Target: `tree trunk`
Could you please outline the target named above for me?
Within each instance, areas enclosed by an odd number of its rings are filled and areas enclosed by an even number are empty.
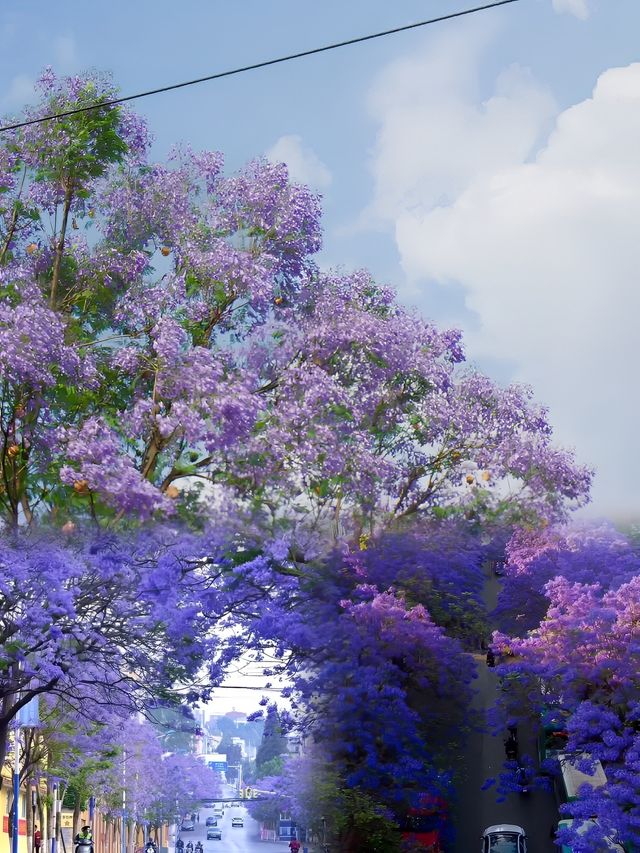
[[[77,794],[76,799],[74,806],[72,824],[72,837],[75,838],[79,831],[79,822],[80,818],[81,806],[80,796]]]
[[[33,805],[30,786],[27,779],[25,782],[25,794],[26,800],[27,848],[28,853],[33,853],[34,814],[34,810]]]
[[[55,255],[52,274],[50,297],[50,308],[56,310],[57,294],[63,253],[69,214],[71,205],[73,198],[73,183],[70,179],[66,185],[63,206],[63,215],[59,238],[56,244]]]
[[[9,730],[9,722],[0,724],[0,767],[4,767],[7,759]],[[2,788],[4,780],[1,773],[0,775],[0,791]]]
[[[41,851],[47,852],[48,838],[49,838],[47,830],[44,807],[39,783],[36,788],[36,806],[39,820],[38,825],[40,829],[42,838],[41,839]]]

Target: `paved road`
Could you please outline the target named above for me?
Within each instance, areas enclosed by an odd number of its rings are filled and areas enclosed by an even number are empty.
[[[504,802],[497,802],[496,789],[481,790],[487,778],[497,778],[503,767],[505,758],[502,734],[494,736],[485,724],[481,730],[471,733],[458,767],[461,781],[458,787],[459,797],[453,813],[456,832],[455,853],[480,853],[480,834],[489,825],[502,822],[514,823],[524,827],[529,839],[529,853],[558,853],[559,848],[553,844],[549,836],[550,827],[558,820],[557,808],[552,794],[544,791],[532,791],[527,795],[509,794]],[[477,691],[475,707],[480,719],[486,719],[485,712],[494,702],[498,685],[494,671],[487,668],[483,657],[476,656],[479,676],[475,683]],[[494,607],[500,581],[492,576],[486,581],[485,602],[489,610]],[[520,752],[535,755],[535,743],[520,732]]]
[[[276,853],[282,853],[288,848],[283,844],[261,841],[259,837],[259,825],[250,817],[243,806],[226,806],[223,819],[218,819],[218,827],[222,829],[222,840],[206,840],[206,818],[213,815],[213,809],[200,809],[200,821],[196,825],[195,832],[182,832],[181,836],[185,843],[192,839],[194,846],[197,840],[203,841],[204,853]],[[244,821],[244,828],[232,828],[231,823],[233,817],[242,817]]]

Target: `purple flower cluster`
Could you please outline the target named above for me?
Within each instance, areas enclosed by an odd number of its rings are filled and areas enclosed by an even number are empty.
[[[58,432],[60,448],[66,458],[77,467],[65,463],[60,470],[60,479],[81,494],[93,491],[106,502],[120,511],[147,518],[158,509],[171,510],[172,505],[153,484],[143,477],[131,458],[122,452],[122,446],[118,434],[99,417],[91,417],[86,420],[80,428],[61,428]]]
[[[97,380],[94,362],[87,356],[80,357],[77,349],[67,344],[65,338],[65,325],[61,317],[47,307],[37,286],[29,282],[26,271],[18,268],[8,268],[0,271],[0,287],[12,291],[12,295],[0,299],[0,378],[15,388],[23,386],[39,391],[53,386],[62,378],[92,387]]]
[[[582,793],[581,797],[564,809],[579,821],[565,833],[567,841],[575,840],[580,821],[597,816],[597,825],[592,832],[597,841],[610,834],[631,842],[639,843],[640,804],[638,719],[640,715],[639,653],[640,649],[640,557],[631,543],[613,529],[601,525],[520,533],[509,543],[506,581],[498,614],[507,628],[512,624],[514,609],[528,604],[527,620],[516,636],[497,633],[493,639],[497,650],[510,652],[502,668],[507,673],[511,665],[531,681],[533,697],[537,684],[541,704],[561,707],[568,718],[566,752],[603,762],[607,779],[606,785]]]

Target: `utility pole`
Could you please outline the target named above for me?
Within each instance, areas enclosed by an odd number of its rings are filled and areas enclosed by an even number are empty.
[[[53,814],[53,818],[51,822],[52,833],[51,840],[51,853],[56,853],[57,842],[56,827],[57,804],[58,796],[58,783],[53,783],[53,802],[52,806]]]
[[[121,853],[127,853],[126,844],[126,836],[125,832],[126,826],[126,750],[123,750],[123,767],[122,774],[123,778],[122,799],[122,814],[121,837]]]
[[[31,824],[32,830],[28,839],[27,850],[28,848],[28,853],[33,853],[33,840],[36,823],[37,807],[37,800],[36,789],[32,780],[30,791]]]
[[[176,819],[175,828],[175,842],[174,849],[177,853],[178,848],[178,844],[179,834],[181,826],[181,816],[179,810],[179,804],[178,797],[176,794],[175,803],[175,821]]]
[[[19,803],[20,781],[19,753],[20,745],[20,729],[17,715],[15,719],[14,736],[14,761],[13,784],[13,810],[12,833],[12,853],[18,853],[19,829]]]

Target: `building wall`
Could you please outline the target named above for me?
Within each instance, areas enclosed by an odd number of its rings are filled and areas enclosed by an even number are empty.
[[[2,830],[0,833],[0,853],[11,853],[11,839],[9,833],[9,811],[12,800],[11,778],[3,772],[2,777],[2,789],[0,792],[0,814],[2,818]],[[18,814],[19,822],[19,844],[18,849],[19,853],[28,853],[27,848],[27,825],[25,808],[26,804],[25,797],[21,791]]]
[[[96,809],[93,821],[94,849],[95,853],[122,853],[121,818],[109,818]],[[0,835],[0,853],[12,853],[11,840],[9,833],[9,810],[12,800],[11,779],[3,774],[0,795],[0,816],[2,820]],[[27,839],[26,802],[25,793],[23,789],[20,793],[19,810],[19,840],[18,853],[32,853],[31,846]],[[74,853],[72,821],[72,812],[65,810],[62,814],[62,832],[64,844],[60,843],[58,847],[58,853]],[[129,831],[126,832],[126,853],[141,853],[145,841],[143,828],[137,827],[134,837],[130,837]],[[168,826],[162,826],[158,833],[160,848],[168,849]],[[80,816],[79,826],[91,824],[88,813],[84,812]],[[51,844],[50,840],[46,847],[41,848],[41,853],[50,853]]]

